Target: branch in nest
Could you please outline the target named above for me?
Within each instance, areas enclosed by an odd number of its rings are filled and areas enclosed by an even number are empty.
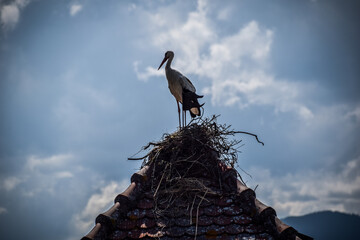
[[[258,142],[262,144],[264,147],[264,143],[258,139],[258,136],[254,134],[248,132],[242,131],[234,131],[234,133],[236,133],[247,134],[255,137],[257,141]]]
[[[137,158],[129,157],[128,160],[142,160],[149,156],[151,152],[149,152],[149,153],[142,157]]]

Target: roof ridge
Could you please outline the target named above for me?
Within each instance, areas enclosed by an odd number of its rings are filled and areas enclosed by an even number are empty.
[[[256,198],[256,193],[240,181],[234,173],[233,168],[219,164],[222,173],[229,182],[235,181],[236,187],[232,194],[236,194],[235,205],[241,207],[242,211],[252,217],[256,223],[263,224],[269,233],[276,239],[300,239],[307,240],[313,238],[306,238],[307,236],[299,233],[293,228],[287,225],[277,218],[276,212],[273,208],[266,205]],[[131,183],[125,191],[116,196],[113,206],[108,210],[97,217],[93,229],[81,240],[96,239],[100,235],[104,237],[98,239],[107,239],[112,231],[116,228],[119,223],[119,219],[122,219],[127,213],[133,209],[136,209],[139,199],[145,195],[149,185],[148,183],[150,178],[148,176],[152,169],[152,165],[150,164],[142,168],[131,176]],[[162,233],[157,231],[152,233],[145,233],[140,236],[157,237],[161,237]],[[222,194],[226,195],[227,190]],[[151,197],[147,192],[147,197]],[[221,199],[216,200],[221,202]],[[231,194],[229,191],[227,194]],[[146,206],[150,208],[152,206]]]

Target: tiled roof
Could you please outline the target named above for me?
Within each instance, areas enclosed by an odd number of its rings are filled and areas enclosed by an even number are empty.
[[[301,234],[294,229],[279,220],[274,209],[265,205],[258,200],[254,191],[243,184],[237,178],[236,171],[219,163],[219,167],[223,181],[221,190],[212,180],[204,178],[199,179],[208,190],[203,194],[199,194],[192,198],[187,200],[182,197],[172,199],[173,195],[159,194],[149,183],[153,176],[153,164],[147,165],[132,176],[130,186],[115,198],[114,205],[106,212],[97,216],[95,227],[81,240],[92,239],[96,240],[109,239],[244,239],[284,239],[307,240],[312,238]]]

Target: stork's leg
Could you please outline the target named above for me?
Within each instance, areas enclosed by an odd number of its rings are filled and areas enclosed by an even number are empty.
[[[184,111],[182,109],[182,127],[186,126],[185,125],[184,120]]]
[[[184,125],[185,127],[187,123],[186,122],[186,111],[182,111],[184,112]]]
[[[176,100],[178,109],[179,125],[180,130],[181,129],[181,125],[180,114],[180,108],[178,100],[177,102]]]

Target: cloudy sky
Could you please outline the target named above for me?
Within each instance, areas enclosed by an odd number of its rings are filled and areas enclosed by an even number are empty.
[[[204,94],[205,110],[204,117],[221,113],[218,122],[232,125],[234,129],[256,133],[265,144],[264,148],[249,136],[237,136],[244,144],[239,155],[239,170],[250,187],[258,186],[256,192],[259,199],[275,208],[279,216],[300,215],[315,211],[330,210],[360,214],[360,54],[359,5],[353,1],[304,0],[300,1],[167,1],[27,0],[0,0],[0,7],[0,209],[0,230],[5,239],[78,239],[92,227],[96,216],[110,207],[116,195],[127,187],[131,175],[142,163],[126,160],[150,141],[160,140],[163,133],[175,131],[178,125],[176,101],[169,92],[163,70],[156,71],[167,49],[175,52],[173,66],[191,79],[200,94]]]

